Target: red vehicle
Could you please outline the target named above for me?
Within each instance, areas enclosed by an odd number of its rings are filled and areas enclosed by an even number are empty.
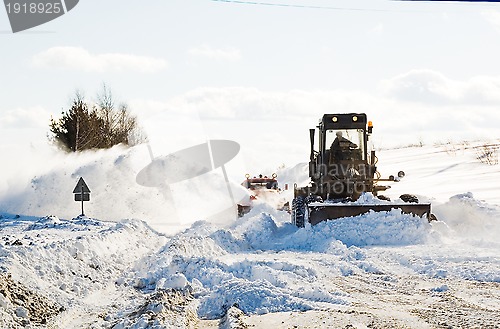
[[[288,211],[289,207],[289,203],[281,195],[282,190],[279,188],[276,174],[272,174],[271,177],[260,175],[257,177],[250,178],[248,173],[245,180],[240,184],[247,189],[251,193],[248,199],[241,202],[238,206],[238,214],[240,217],[249,212],[253,206],[253,202],[264,202],[269,204],[280,210],[284,210]],[[285,184],[285,190],[288,188]]]

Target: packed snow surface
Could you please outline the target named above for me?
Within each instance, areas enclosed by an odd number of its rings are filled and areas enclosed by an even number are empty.
[[[0,226],[2,233],[0,244],[0,328],[193,328],[242,328],[253,326],[260,328],[316,328],[320,327],[389,328],[497,328],[500,321],[500,208],[492,201],[497,197],[496,193],[486,193],[490,185],[462,184],[444,201],[442,189],[432,186],[424,199],[433,203],[432,210],[439,220],[432,222],[393,210],[328,221],[300,229],[292,225],[288,213],[279,211],[264,203],[258,204],[242,218],[218,221],[211,213],[196,220],[182,221],[166,234],[158,231],[157,222],[170,217],[173,208],[154,208],[155,220],[148,222],[138,209],[148,215],[147,202],[164,199],[161,191],[144,189],[134,186],[134,175],[143,165],[133,166],[136,150],[117,155],[115,149],[72,171],[52,171],[36,178],[31,185],[1,199]],[[99,219],[82,216],[55,216],[70,211],[61,204],[60,187],[71,190],[80,173],[86,173],[91,190],[99,197]],[[307,174],[301,164],[279,175],[285,182],[302,180]],[[407,173],[408,185],[403,180],[389,192],[419,185],[412,176],[423,176],[422,172]],[[481,163],[469,163],[475,174],[483,167],[492,176],[499,170]],[[422,158],[421,148],[405,150]],[[439,173],[453,180],[452,168]],[[215,199],[225,190],[217,185]],[[120,216],[117,206],[131,212]],[[122,194],[114,194],[120,182]],[[374,201],[367,194],[362,201]],[[86,213],[97,210],[95,203]],[[122,173],[112,173],[113,165]],[[199,207],[198,202],[192,202],[191,207]],[[38,212],[53,214],[43,217]],[[443,160],[444,169],[450,165]]]

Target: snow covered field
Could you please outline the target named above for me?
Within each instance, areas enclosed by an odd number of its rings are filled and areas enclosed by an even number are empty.
[[[387,213],[369,213],[355,218],[341,219],[299,229],[290,224],[289,215],[262,203],[239,220],[220,220],[210,212],[202,216],[204,205],[192,201],[207,194],[199,189],[191,195],[181,186],[173,187],[175,207],[167,201],[161,191],[139,187],[133,179],[142,166],[142,149],[123,150],[116,149],[88,158],[86,162],[68,160],[60,167],[37,176],[27,187],[2,195],[0,202],[0,328],[248,328],[500,328],[500,194],[498,190],[500,167],[479,162],[473,143],[456,145],[427,146],[379,151],[379,171],[385,176],[404,170],[407,176],[385,193],[393,199],[403,193],[413,193],[431,202],[439,221],[431,223],[393,210]],[[84,176],[92,191],[92,200],[85,209],[89,217],[76,217],[78,206],[62,191],[71,190],[79,176]],[[301,164],[278,173],[282,183],[302,183],[307,178],[306,165]],[[224,209],[223,197],[218,186],[211,198]],[[182,195],[191,200],[192,209],[182,203]]]

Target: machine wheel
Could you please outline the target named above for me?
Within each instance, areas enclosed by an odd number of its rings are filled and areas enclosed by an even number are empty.
[[[419,201],[417,196],[410,194],[404,194],[400,196],[400,199],[404,201],[404,202],[411,203],[418,203]]]
[[[305,226],[305,214],[306,210],[305,208],[306,206],[304,198],[305,197],[299,196],[292,200],[292,223],[296,225],[297,227],[301,228]]]

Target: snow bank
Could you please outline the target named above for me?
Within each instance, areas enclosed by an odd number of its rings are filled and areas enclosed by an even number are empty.
[[[75,298],[84,298],[101,289],[105,289],[114,274],[115,276],[143,255],[151,252],[151,248],[165,242],[165,238],[150,229],[145,223],[137,221],[122,221],[118,223],[104,222],[84,217],[80,217],[72,220],[63,220],[54,216],[38,219],[21,217],[17,218],[4,215],[2,220],[3,238],[4,245],[0,245],[0,254],[5,255],[2,264],[15,279],[30,283],[30,287],[37,287],[45,292],[46,296],[64,305],[68,305]],[[22,236],[11,232],[16,232],[21,229]],[[15,238],[17,243],[11,243]]]
[[[119,279],[133,264],[144,256],[153,253],[166,243],[167,238],[151,229],[145,222],[134,220],[123,220],[119,222],[106,222],[82,216],[69,220],[61,219],[55,216],[49,216],[42,218],[20,216],[0,213],[0,227],[2,234],[0,241],[0,273],[9,273],[14,281],[22,283],[30,293],[36,293],[57,304],[58,316],[46,324],[56,323],[59,327],[87,327],[85,318],[95,316],[104,328],[110,326],[100,322],[109,321],[96,315],[109,312],[107,318],[112,320],[117,308],[134,306],[132,302],[119,296],[135,293],[133,287],[125,285]],[[18,306],[22,306],[29,311],[27,315],[32,323],[37,321],[33,316],[33,308],[43,312],[43,306],[36,303],[28,307],[16,298],[8,302],[4,300],[1,307],[8,313],[16,315],[8,327],[15,327],[14,323],[26,320],[23,316],[25,312]],[[173,277],[165,286],[179,287],[182,279]],[[136,298],[134,302],[140,302],[142,298]],[[71,310],[62,313],[62,309]],[[2,315],[0,309],[0,325]]]
[[[128,220],[117,223],[104,222],[84,217],[66,220],[53,216],[43,218],[20,217],[4,214],[0,224],[5,233],[4,245],[0,245],[1,264],[17,278],[47,292],[47,298],[59,301],[65,306],[96,300],[101,292],[110,289],[121,293],[134,291],[141,296],[164,296],[167,291],[181,292],[196,298],[197,316],[206,319],[220,318],[234,305],[247,314],[259,314],[313,310],[342,309],[356,301],[350,285],[358,279],[376,280],[380,283],[395,284],[404,276],[442,280],[447,278],[486,282],[500,282],[499,246],[492,240],[467,240],[453,228],[469,222],[465,217],[451,211],[460,206],[461,212],[472,211],[472,217],[483,216],[482,224],[491,225],[498,214],[497,209],[476,200],[469,194],[452,197],[448,205],[444,204],[440,215],[444,221],[429,223],[424,219],[404,214],[396,209],[389,212],[367,213],[359,216],[328,221],[301,229],[290,224],[288,213],[277,211],[264,204],[260,204],[241,219],[228,227],[222,227],[206,221],[198,221],[185,230],[169,238],[157,234],[144,222]],[[147,300],[138,298],[135,305],[129,300],[126,308],[106,314],[119,327],[146,327],[156,321],[152,314],[162,314],[168,310],[166,300]],[[440,281],[428,289],[435,293],[444,293],[455,288]],[[0,301],[9,308],[14,308],[6,301]],[[9,230],[18,232],[16,236],[8,234]],[[128,318],[129,314],[136,314],[136,318]],[[145,311],[131,313],[132,309]],[[18,248],[18,239],[23,248]]]
[[[489,205],[474,198],[473,193],[466,193],[452,196],[448,202],[433,207],[433,212],[435,212],[439,220],[430,224],[431,228],[424,248],[411,244],[399,249],[389,249],[382,245],[371,250],[366,250],[365,255],[370,259],[378,258],[385,261],[385,265],[377,262],[379,267],[386,271],[392,271],[398,273],[413,273],[439,279],[457,279],[484,282],[500,282],[500,260],[498,256],[500,245],[498,238],[500,231],[500,209],[496,206]]]
[[[289,250],[328,252],[329,248],[339,242],[348,246],[356,246],[360,247],[380,245],[389,246],[397,246],[426,243],[432,228],[425,219],[402,213],[400,209],[394,209],[389,212],[371,212],[358,216],[321,222],[314,226],[308,226],[304,229],[297,229],[289,222],[277,223],[275,217],[265,212],[255,216],[243,218],[241,222],[234,226],[233,231],[245,237],[246,243],[256,249]],[[273,214],[277,213],[271,209],[266,209]],[[249,213],[251,215],[258,211]]]
[[[472,193],[468,192],[469,193],[459,194],[451,197],[448,202],[434,207],[434,211],[440,220],[446,223],[447,227],[452,230],[452,237],[473,241],[500,246],[498,238],[500,235],[500,207],[488,204],[482,201],[475,199]]]
[[[380,273],[381,269],[366,259],[366,252],[359,247],[382,245],[402,246],[424,243],[431,228],[426,220],[403,214],[398,210],[385,213],[369,213],[358,217],[326,222],[300,230],[288,222],[276,220],[273,215],[280,216],[279,212],[268,208],[269,212],[262,212],[267,206],[261,205],[229,228],[220,228],[208,222],[196,222],[191,228],[173,237],[155,256],[143,260],[125,280],[141,277],[140,283],[134,282],[139,289],[161,290],[171,286],[165,284],[174,278],[181,278],[181,285],[191,286],[200,302],[198,313],[200,317],[212,319],[221,317],[234,303],[246,314],[260,314],[272,312],[301,311],[349,304],[348,294],[331,286],[327,287],[317,281],[322,276],[321,270],[311,265],[308,257],[320,257],[330,274],[341,277],[361,273]]]
[[[228,204],[226,187],[216,174],[194,180],[183,186],[171,186],[170,192],[160,188],[144,188],[135,183],[135,175],[149,161],[146,150],[139,148],[124,150],[120,147],[88,157],[84,155],[66,158],[59,166],[38,177],[23,191],[0,198],[0,209],[23,214],[59,214],[42,218],[2,214],[0,224],[3,234],[0,246],[0,266],[22,282],[28,282],[31,288],[46,292],[47,297],[70,306],[79,305],[87,312],[90,302],[95,303],[93,310],[98,309],[102,291],[112,290],[116,297],[108,306],[117,303],[122,309],[106,314],[112,321],[129,315],[134,306],[136,296],[160,296],[142,305],[143,313],[135,319],[116,322],[118,327],[146,327],[153,320],[146,315],[152,312],[163,313],[167,303],[162,297],[166,291],[192,292],[198,303],[197,316],[209,319],[219,318],[234,305],[248,314],[342,308],[356,300],[350,285],[357,277],[367,281],[370,299],[373,294],[371,280],[390,286],[402,278],[436,279],[429,291],[445,294],[456,289],[453,282],[439,280],[455,279],[485,282],[500,282],[499,235],[500,209],[478,200],[470,193],[457,195],[440,205],[433,205],[433,209],[440,221],[428,224],[427,220],[401,213],[399,209],[377,213],[372,212],[351,218],[343,218],[300,229],[291,224],[289,214],[277,211],[265,204],[258,204],[245,216],[235,221],[224,221],[222,226],[206,220],[212,211],[224,210]],[[79,176],[85,178],[92,192],[92,201],[86,204],[87,213],[106,219],[149,218],[148,223],[170,224],[177,232],[184,226],[185,230],[167,238],[153,231],[146,223],[135,220],[121,220],[117,223],[82,217],[65,221],[79,211],[79,204],[74,203],[71,192]],[[299,165],[279,178],[300,180],[304,165]],[[0,307],[15,309],[10,300],[0,299]],[[374,202],[369,194],[357,202]],[[126,293],[134,297],[120,304],[120,300]]]
[[[202,317],[210,319],[219,318],[224,315],[226,310],[236,304],[243,312],[248,313],[261,314],[290,311],[304,311],[314,309],[313,305],[306,302],[306,299],[294,297],[287,292],[277,288],[270,283],[264,280],[249,281],[237,278],[233,278],[223,282],[219,285],[207,296],[202,299],[198,311]]]

